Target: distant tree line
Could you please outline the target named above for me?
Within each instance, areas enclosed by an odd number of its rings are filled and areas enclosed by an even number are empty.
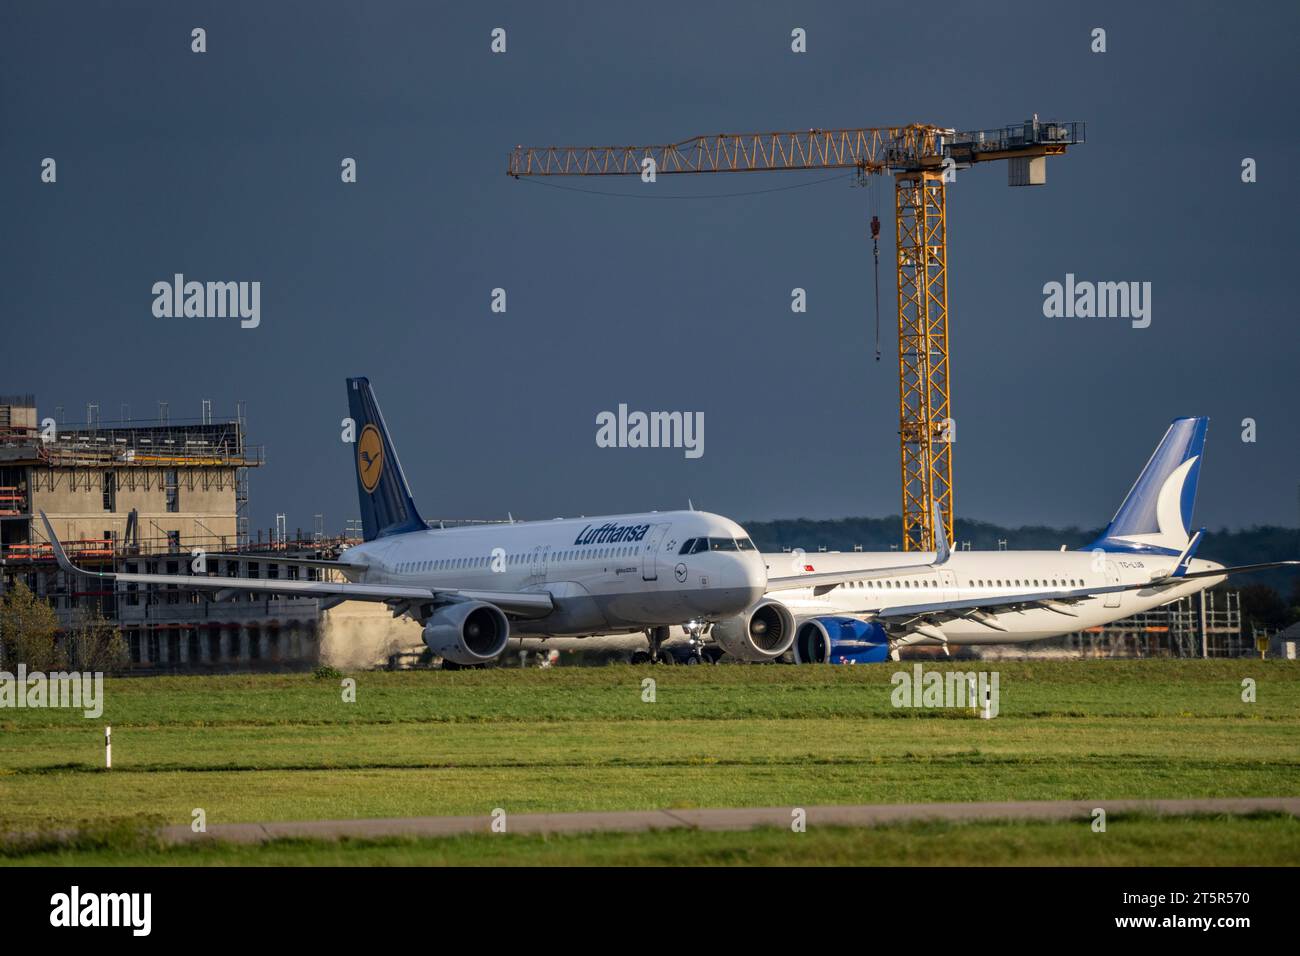
[[[93,672],[116,672],[127,664],[127,650],[120,632],[107,621],[98,607],[92,609],[76,608],[71,626],[65,631],[61,630],[57,615],[49,603],[37,597],[21,580],[0,597],[0,671],[14,672],[19,664],[25,664],[28,670],[45,672],[69,670]]]

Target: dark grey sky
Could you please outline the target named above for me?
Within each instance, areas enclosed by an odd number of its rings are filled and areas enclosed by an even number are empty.
[[[1296,4],[975,3],[763,4],[87,3],[9,2],[0,7],[0,391],[36,391],[44,414],[64,404],[72,421],[94,400],[113,418],[124,401],[139,415],[168,399],[173,419],[198,415],[203,397],[227,415],[242,398],[269,465],[253,476],[253,523],[309,526],[316,511],[335,529],[357,512],[350,454],[338,439],[346,375],[371,376],[425,515],[546,516],[699,505],[740,519],[898,512],[897,380],[891,239],[882,246],[885,360],[873,362],[868,192],[839,181],[764,195],[680,201],[605,198],[512,180],[504,173],[508,148],[520,144],[677,141],[701,133],[931,122],[965,129],[1015,124],[1029,115],[1088,122],[1088,144],[1049,164],[1046,188],[1008,189],[1002,165],[965,172],[948,191],[958,518],[1096,525],[1107,520],[1172,416],[1213,416],[1197,518],[1212,526],[1296,522],[1299,469],[1295,402],[1296,147]],[[198,280],[261,280],[262,326],[242,331],[234,320],[154,319],[150,286],[177,272]],[[1070,272],[1082,279],[1152,281],[1153,324],[1137,331],[1123,320],[1044,319],[1041,286]],[[705,412],[705,456],[688,462],[679,450],[597,449],[594,415],[617,406]],[[656,195],[700,196],[785,186],[827,174],[660,178]],[[555,181],[642,197],[649,188],[629,179]],[[340,183],[341,158],[358,159],[359,183]],[[808,314],[790,313],[790,289],[808,289]],[[508,53],[489,53],[489,31],[507,29]],[[45,156],[58,160],[58,184],[38,182]],[[208,53],[190,53],[192,27],[207,28]],[[491,288],[507,289],[508,313],[489,312]],[[807,29],[808,53],[790,53],[791,28]],[[1240,183],[1240,161],[1258,160],[1259,183]],[[1259,442],[1242,444],[1240,421],[1257,418]],[[1108,52],[1090,53],[1090,30],[1106,28]],[[888,236],[893,186],[879,184]]]

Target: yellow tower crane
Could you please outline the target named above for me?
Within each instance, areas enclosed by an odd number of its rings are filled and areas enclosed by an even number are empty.
[[[1022,124],[994,129],[962,132],[925,124],[890,127],[697,136],[674,144],[651,146],[516,147],[510,154],[508,172],[512,177],[638,175],[649,181],[662,174],[855,169],[861,182],[875,175],[892,175],[895,179],[903,550],[934,551],[936,505],[949,541],[953,541],[952,445],[955,438],[950,389],[946,184],[961,170],[982,162],[1008,160],[1010,186],[1040,185],[1046,182],[1046,157],[1065,154],[1068,146],[1085,142],[1084,123],[1040,122],[1037,116]]]

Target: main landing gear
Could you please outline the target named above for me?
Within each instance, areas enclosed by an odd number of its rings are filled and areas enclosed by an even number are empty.
[[[646,633],[649,644],[649,651],[639,651],[633,654],[631,661],[633,665],[649,663],[669,664],[676,663],[674,656],[662,646],[668,639],[670,635],[670,626],[659,626],[646,629]]]

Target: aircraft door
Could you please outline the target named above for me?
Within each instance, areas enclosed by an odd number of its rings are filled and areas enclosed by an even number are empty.
[[[548,556],[550,545],[534,547],[531,558],[530,583],[544,583],[546,579]]]
[[[642,543],[641,560],[643,580],[648,581],[658,580],[657,562],[659,547],[670,524],[664,523],[653,526]]]
[[[1121,582],[1119,573],[1117,568],[1113,561],[1107,560],[1105,564],[1106,585],[1119,585]],[[1120,607],[1122,594],[1119,592],[1105,594],[1105,599],[1104,606],[1107,608],[1116,608]]]

